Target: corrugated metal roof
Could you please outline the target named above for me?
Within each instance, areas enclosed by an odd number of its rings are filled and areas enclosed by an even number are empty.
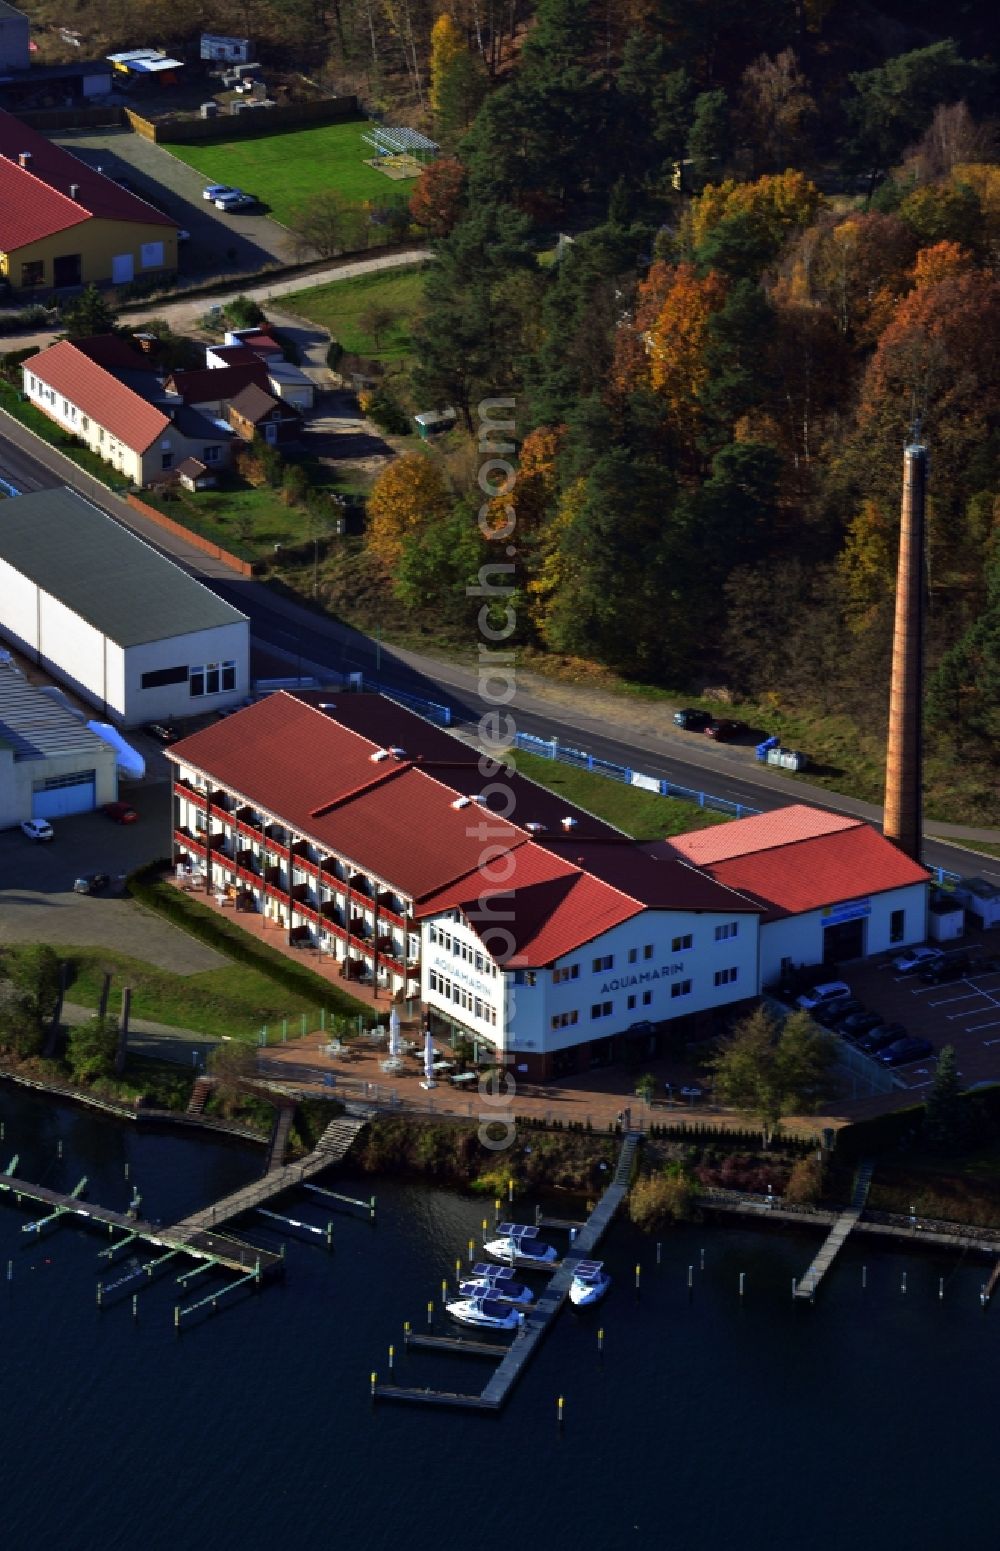
[[[245,616],[127,529],[70,490],[59,487],[4,500],[0,530],[0,557],[122,647],[245,621]]]
[[[99,764],[113,762],[114,754],[107,744],[78,720],[71,712],[30,683],[11,667],[0,667],[0,743],[13,747],[15,761],[78,754]]]
[[[11,114],[0,110],[0,250],[10,253],[27,244],[95,218],[176,228],[176,221],[124,189]],[[30,166],[22,169],[18,159],[23,152],[30,152]],[[71,198],[70,187],[76,185],[79,197]]]
[[[138,453],[145,452],[170,426],[170,418],[159,408],[121,381],[72,342],[64,339],[23,362],[23,368],[70,402],[127,447]],[[137,358],[132,364],[137,367],[141,364]]]

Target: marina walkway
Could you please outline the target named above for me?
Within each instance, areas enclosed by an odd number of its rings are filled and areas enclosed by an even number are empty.
[[[357,1136],[367,1123],[367,1119],[344,1115],[329,1123],[320,1137],[312,1153],[293,1164],[284,1164],[270,1170],[263,1179],[250,1184],[174,1224],[166,1231],[174,1242],[181,1244],[193,1243],[245,1212],[257,1207],[286,1190],[300,1184],[346,1156]]]
[[[859,1166],[855,1180],[851,1207],[838,1215],[824,1243],[804,1276],[798,1283],[795,1290],[795,1298],[813,1300],[819,1285],[852,1231],[857,1225],[866,1204],[873,1171],[873,1163],[866,1161]]]
[[[640,1133],[630,1132],[625,1136],[613,1179],[583,1226],[579,1230],[555,1272],[538,1298],[525,1312],[525,1318],[512,1345],[507,1348],[494,1373],[479,1394],[410,1388],[374,1383],[373,1394],[377,1398],[491,1411],[500,1409],[566,1301],[578,1261],[590,1258],[620,1207],[627,1193],[637,1148],[641,1139]],[[422,1342],[460,1351],[465,1343],[456,1339],[424,1337]]]

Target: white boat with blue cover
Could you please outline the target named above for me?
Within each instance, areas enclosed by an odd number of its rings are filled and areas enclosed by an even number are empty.
[[[477,1262],[465,1278],[460,1279],[459,1292],[462,1297],[494,1297],[519,1306],[529,1306],[533,1300],[533,1293],[528,1287],[514,1280],[514,1272],[511,1267]]]
[[[582,1307],[596,1303],[606,1294],[611,1284],[611,1278],[603,1269],[603,1262],[582,1260],[576,1264],[569,1292],[570,1301],[575,1305]]]
[[[468,1326],[511,1331],[517,1329],[523,1317],[522,1313],[511,1303],[489,1296],[462,1298],[445,1304],[447,1313],[458,1322]]]
[[[558,1259],[558,1252],[555,1247],[539,1240],[537,1227],[508,1223],[500,1223],[497,1228],[497,1237],[483,1244],[485,1251],[497,1259],[511,1264],[518,1260],[525,1262],[534,1262],[541,1266],[549,1265]]]

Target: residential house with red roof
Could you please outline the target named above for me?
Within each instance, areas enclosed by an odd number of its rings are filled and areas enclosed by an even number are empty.
[[[8,113],[0,110],[0,272],[15,293],[26,296],[77,288],[89,284],[125,284],[137,278],[172,273],[177,267],[177,222]]]
[[[179,394],[171,393],[152,368],[147,357],[121,336],[107,335],[53,344],[21,364],[24,392],[30,401],[56,423],[79,437],[90,449],[140,488],[169,477],[190,458],[216,471],[228,466],[235,437],[226,424],[185,402]]]
[[[777,982],[795,966],[844,962],[926,941],[929,871],[900,851],[865,820],[797,804],[673,838],[663,846],[701,869],[707,876],[758,904],[761,911],[760,948],[760,982],[763,987]]]

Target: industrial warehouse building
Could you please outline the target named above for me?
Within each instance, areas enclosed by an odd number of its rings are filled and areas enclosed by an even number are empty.
[[[32,818],[51,819],[90,810],[117,799],[116,750],[86,727],[73,712],[35,686],[29,684],[4,652],[0,661],[0,828],[8,828]]]
[[[5,500],[0,528],[0,635],[109,717],[126,726],[190,715],[237,705],[249,691],[249,626],[247,618],[157,551],[76,493],[62,487]]]
[[[846,884],[839,902],[803,893],[800,910],[770,900],[759,876],[754,892],[715,875],[722,863],[696,864],[670,841],[646,846],[516,774],[488,781],[475,750],[381,696],[280,692],[174,745],[166,755],[175,764],[173,854],[177,870],[238,910],[261,913],[285,942],[330,955],[345,977],[420,1003],[438,1034],[468,1036],[478,1051],[537,1078],[610,1063],[631,1048],[648,1055],[666,1030],[704,1028],[709,1015],[758,995],[766,961],[823,962],[823,913],[860,908],[859,892],[878,902],[860,952],[923,939],[927,875],[866,826],[795,808],[789,831],[774,830],[771,848],[778,857],[792,832],[825,847],[826,878]],[[816,856],[800,853],[799,865],[818,866]],[[765,931],[783,931],[763,949]],[[736,823],[706,833],[740,832]]]

